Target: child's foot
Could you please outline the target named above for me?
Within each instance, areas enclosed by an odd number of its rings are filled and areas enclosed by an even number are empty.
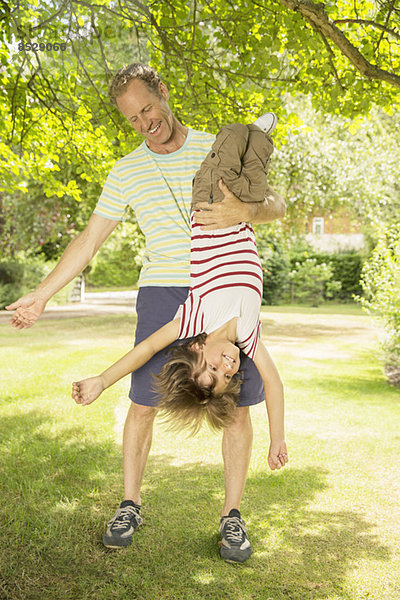
[[[129,501],[123,501],[113,517],[107,524],[107,529],[103,537],[103,544],[108,548],[116,548],[125,547],[131,544],[134,531],[142,525],[143,520],[140,514],[140,509],[141,507],[128,500]]]
[[[228,562],[245,562],[250,556],[252,551],[244,521],[241,518],[240,511],[236,509],[232,509],[228,516],[221,517],[219,529],[221,534],[220,549],[220,554],[223,559]]]
[[[276,126],[277,122],[277,118],[275,114],[270,112],[267,112],[259,117],[254,123],[257,126],[266,134],[271,134],[274,130]]]

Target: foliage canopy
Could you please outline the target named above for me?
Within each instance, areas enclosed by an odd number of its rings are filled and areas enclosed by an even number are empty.
[[[224,123],[259,114],[263,109],[274,110],[281,118],[280,134],[282,143],[299,123],[298,116],[287,98],[301,94],[310,96],[314,108],[326,113],[351,119],[368,114],[372,105],[379,105],[388,115],[399,108],[400,10],[395,0],[328,0],[323,4],[308,0],[215,0],[185,0],[142,2],[138,0],[10,0],[0,4],[0,15],[3,25],[0,35],[0,222],[3,252],[12,256],[24,249],[36,252],[41,247],[47,256],[55,256],[63,250],[71,235],[85,223],[94,206],[107,173],[116,159],[131,150],[136,141],[135,135],[107,100],[107,87],[113,73],[124,64],[138,60],[150,63],[161,72],[170,89],[175,113],[186,125],[215,131]],[[56,49],[55,43],[65,43],[65,50]]]

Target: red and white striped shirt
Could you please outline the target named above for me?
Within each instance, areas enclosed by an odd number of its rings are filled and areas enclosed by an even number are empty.
[[[237,317],[236,345],[251,358],[254,358],[260,333],[260,322],[259,318],[262,295],[262,269],[256,246],[253,228],[248,223],[242,223],[226,229],[202,232],[199,225],[193,222],[193,213],[191,219],[191,274],[189,295],[185,303],[178,308],[175,318],[181,318],[179,337],[181,339],[195,336],[201,332],[211,333],[233,318]]]

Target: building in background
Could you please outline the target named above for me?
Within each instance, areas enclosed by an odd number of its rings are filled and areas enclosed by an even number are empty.
[[[315,250],[323,252],[357,251],[362,249],[366,243],[362,231],[362,224],[360,219],[351,215],[351,210],[344,208],[333,213],[327,213],[317,212],[309,216],[306,227],[306,239],[312,245]]]

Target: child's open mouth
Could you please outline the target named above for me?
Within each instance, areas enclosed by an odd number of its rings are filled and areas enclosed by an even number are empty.
[[[226,354],[223,354],[223,357],[229,360],[230,362],[235,363],[236,361],[235,359],[230,356]]]

